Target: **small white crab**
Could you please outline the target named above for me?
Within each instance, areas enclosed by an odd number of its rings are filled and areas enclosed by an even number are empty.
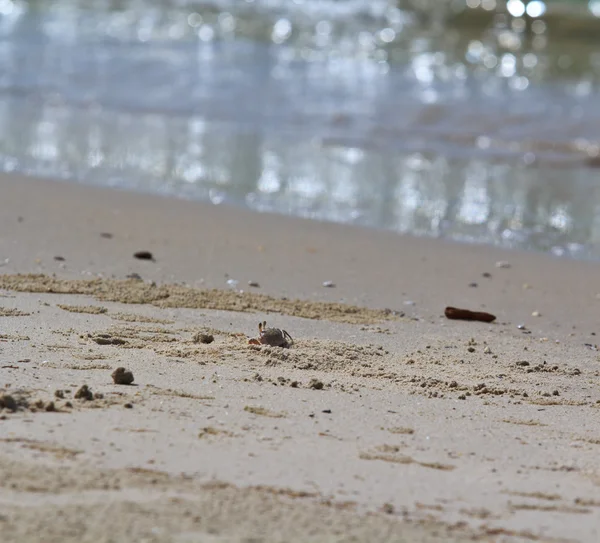
[[[258,325],[259,331],[259,337],[250,339],[248,343],[255,345],[265,345],[276,346],[284,348],[289,348],[294,342],[292,338],[288,332],[284,330],[276,328],[267,328],[266,321],[264,321]]]

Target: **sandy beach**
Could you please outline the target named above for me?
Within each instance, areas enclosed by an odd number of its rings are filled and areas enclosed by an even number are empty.
[[[4,542],[382,541],[502,541],[595,542],[600,540],[600,357],[597,349],[600,291],[598,263],[557,259],[550,256],[420,238],[95,187],[6,175],[0,177],[0,531]],[[249,344],[261,322],[288,331],[294,341],[290,348]],[[447,306],[493,313],[494,322],[450,320],[443,313]],[[120,366],[133,373],[131,385],[113,383],[112,373]]]

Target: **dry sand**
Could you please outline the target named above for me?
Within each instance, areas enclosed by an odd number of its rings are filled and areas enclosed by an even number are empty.
[[[600,287],[598,264],[344,227],[129,193],[11,176],[0,178],[0,411],[0,532],[3,541],[180,541],[600,541],[600,358],[596,349]],[[288,331],[296,341],[290,349],[247,344],[262,320]],[[443,313],[447,305],[494,313],[498,318],[492,324],[447,320]],[[114,384],[111,375],[118,366],[132,371],[136,380],[129,386]],[[135,251],[151,251],[153,260],[134,259]]]

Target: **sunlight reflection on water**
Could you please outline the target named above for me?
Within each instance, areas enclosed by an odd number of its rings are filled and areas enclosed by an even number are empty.
[[[551,9],[544,16],[545,3],[512,1],[504,14],[477,0],[467,2],[474,9],[426,9],[426,1],[406,10],[389,1],[207,2],[158,3],[122,0],[108,10],[106,2],[0,2],[0,131],[0,162],[5,171],[16,171],[244,206],[252,209],[370,226],[403,232],[547,251],[580,257],[600,258],[599,171],[600,136],[598,22],[576,10],[558,25]]]

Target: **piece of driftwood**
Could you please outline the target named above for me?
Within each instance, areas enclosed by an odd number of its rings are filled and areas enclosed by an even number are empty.
[[[452,307],[446,307],[445,312],[445,316],[449,319],[462,320],[488,322],[493,322],[496,318],[496,316],[489,313],[483,312],[479,312],[463,309]]]

